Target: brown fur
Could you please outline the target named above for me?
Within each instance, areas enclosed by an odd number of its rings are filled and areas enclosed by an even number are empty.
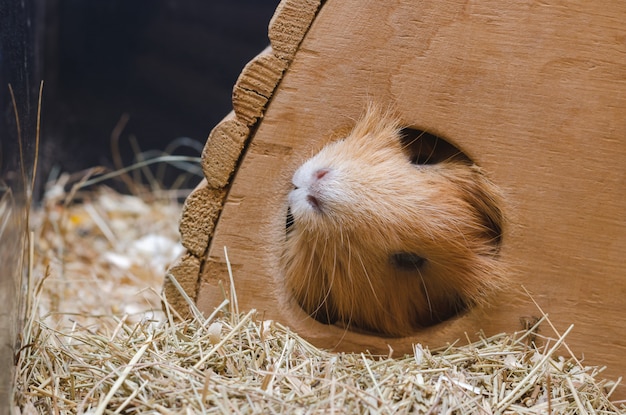
[[[401,144],[399,124],[394,117],[371,106],[345,139],[331,143],[301,166],[294,176],[295,189],[290,196],[290,208],[294,221],[288,230],[282,258],[286,286],[304,310],[318,320],[327,323],[340,323],[349,327],[391,336],[403,336],[451,317],[468,307],[487,302],[489,295],[503,285],[504,279],[498,255],[502,222],[498,192],[475,165],[453,159],[432,165],[416,165],[411,163],[406,147]],[[398,253],[413,253],[426,259],[420,268],[400,267],[389,258]]]

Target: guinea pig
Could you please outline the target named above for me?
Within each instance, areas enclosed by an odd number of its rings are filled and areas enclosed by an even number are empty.
[[[488,303],[489,298],[507,282],[499,254],[502,237],[503,216],[499,191],[473,163],[449,144],[447,151],[435,152],[436,141],[427,142],[428,135],[407,136],[398,119],[389,111],[383,111],[371,104],[363,116],[345,137],[328,144],[296,170],[292,180],[294,188],[289,194],[286,221],[286,235],[280,261],[286,288],[303,310],[320,322],[340,325],[353,330],[395,337],[415,334],[417,330],[444,321],[471,307]]]

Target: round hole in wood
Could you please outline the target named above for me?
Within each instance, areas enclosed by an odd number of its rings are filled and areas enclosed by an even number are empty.
[[[383,128],[375,125],[371,133],[361,123],[367,122],[368,115],[344,138],[330,143],[296,170],[284,220],[286,232],[281,264],[287,291],[308,314],[321,323],[341,325],[351,330],[393,337],[407,336],[456,316],[475,306],[489,301],[490,295],[504,284],[505,278],[498,253],[502,240],[503,217],[499,192],[480,169],[461,151],[443,138],[412,128]]]

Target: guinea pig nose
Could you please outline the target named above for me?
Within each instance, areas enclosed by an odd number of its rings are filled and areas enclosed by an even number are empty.
[[[316,170],[313,175],[316,180],[320,180],[329,173],[330,169],[326,168],[323,168]]]

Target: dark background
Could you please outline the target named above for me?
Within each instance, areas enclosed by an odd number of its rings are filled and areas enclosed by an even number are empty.
[[[17,343],[19,304],[23,258],[26,246],[28,199],[35,147],[37,100],[40,81],[45,80],[38,178],[34,193],[36,200],[44,188],[44,183],[55,171],[76,172],[99,165],[113,168],[110,146],[110,135],[124,113],[130,119],[120,138],[120,146],[126,166],[134,159],[128,141],[135,136],[142,150],[162,150],[177,137],[189,137],[203,144],[209,132],[231,109],[231,89],[245,64],[268,45],[267,26],[279,0],[0,0],[0,402],[9,402],[12,395],[13,353]],[[13,88],[20,123],[16,122],[9,86]],[[9,414],[11,405],[0,404],[0,415]],[[18,140],[18,126],[21,130],[21,150]]]
[[[74,0],[0,0],[0,94],[3,119],[0,125],[1,146],[4,159],[11,159],[15,154],[12,137],[15,127],[6,85],[11,82],[15,90],[26,140],[33,141],[37,96],[40,79],[44,81],[40,167],[42,181],[53,168],[74,172],[98,165],[111,166],[110,134],[124,114],[130,118],[119,139],[125,165],[132,161],[133,153],[128,141],[131,136],[136,138],[142,150],[163,149],[177,137],[189,137],[203,144],[209,132],[231,109],[231,90],[244,65],[268,45],[267,26],[279,0],[118,0],[96,1]]]

